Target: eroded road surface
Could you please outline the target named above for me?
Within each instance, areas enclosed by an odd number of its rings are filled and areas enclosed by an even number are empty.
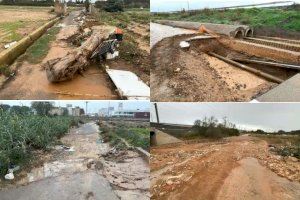
[[[262,140],[245,135],[242,136],[229,138],[216,142],[202,142],[196,141],[189,144],[181,144],[162,146],[151,149],[151,198],[160,200],[169,199],[175,200],[183,199],[206,200],[220,199],[251,200],[266,200],[270,199],[277,200],[295,200],[300,198],[300,165],[299,161],[291,161],[270,153],[266,142]]]
[[[54,158],[50,161],[45,163],[40,167],[34,168],[23,178],[17,181],[14,186],[0,190],[0,200],[30,200],[34,199],[39,200],[83,200],[87,199],[100,200],[135,199],[147,199],[149,195],[149,166],[135,151],[122,151],[122,156],[118,156],[116,150],[107,143],[103,143],[99,135],[99,127],[94,123],[88,123],[71,130],[66,136],[61,139],[63,146],[59,145],[54,147]]]

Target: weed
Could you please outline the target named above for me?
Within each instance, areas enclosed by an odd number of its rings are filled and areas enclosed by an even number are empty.
[[[26,56],[29,62],[32,63],[37,63],[41,61],[47,54],[49,49],[50,49],[50,45],[49,47],[51,41],[55,40],[56,36],[60,29],[59,27],[52,27],[42,36],[31,46],[30,46],[26,52]]]

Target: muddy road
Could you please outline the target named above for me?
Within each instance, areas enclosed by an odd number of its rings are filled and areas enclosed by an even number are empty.
[[[80,126],[79,128],[74,128],[65,136],[61,140],[64,146],[59,145],[55,146],[49,159],[40,166],[21,173],[16,178],[14,183],[0,190],[0,200],[7,200],[13,199],[18,200],[36,199],[41,200],[53,200],[58,199],[67,200],[72,199],[76,200],[89,199],[105,200],[110,199],[114,200],[121,199],[147,199],[149,191],[149,168],[147,163],[134,151],[126,151],[122,152],[122,156],[117,156],[108,143],[103,143],[99,135],[99,126],[92,122]],[[126,165],[126,169],[121,168]],[[71,148],[64,148],[66,146]]]
[[[297,161],[292,161],[270,153],[267,142],[247,135],[242,136],[229,138],[216,142],[202,142],[196,141],[178,145],[179,144],[156,147],[151,149],[151,195],[152,199],[204,199],[225,199],[262,200],[273,199],[277,200],[290,199],[300,199],[300,163]],[[276,166],[276,170],[272,169]]]
[[[159,41],[152,47],[151,56],[152,65],[151,72],[151,101],[203,101],[207,102],[212,101],[216,102],[233,101],[250,101],[263,94],[272,88],[277,86],[278,84],[247,71],[234,66],[212,56],[208,55],[208,52],[214,52],[228,58],[236,57],[245,58],[256,58],[252,55],[247,55],[247,52],[239,52],[228,48],[223,45],[216,39],[207,39],[191,42],[190,48],[186,49],[181,49],[179,45],[181,41],[183,41],[195,35],[196,34],[183,35],[187,30],[182,30],[171,32],[173,28],[166,26],[153,24],[159,28],[154,29],[151,36],[154,41]],[[260,65],[249,64],[249,66],[285,80],[296,74],[296,70],[289,70],[264,66]]]

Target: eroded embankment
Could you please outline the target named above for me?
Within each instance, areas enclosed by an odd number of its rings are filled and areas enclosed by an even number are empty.
[[[247,101],[251,100],[276,86],[277,84],[267,79],[236,67],[212,56],[208,55],[210,51],[231,59],[235,58],[254,59],[269,61],[283,62],[288,60],[282,60],[281,49],[268,52],[269,55],[265,55],[264,51],[260,51],[254,44],[240,45],[240,43],[245,41],[231,39],[224,37],[216,39],[207,39],[192,41],[190,49],[184,50],[179,47],[179,43],[192,36],[177,36],[164,39],[153,47],[151,53],[152,66],[151,83],[151,100],[156,101]],[[274,67],[258,64],[245,64],[248,66],[279,78],[285,80],[297,73],[297,70]],[[290,59],[289,64],[297,64],[295,60],[299,53]]]

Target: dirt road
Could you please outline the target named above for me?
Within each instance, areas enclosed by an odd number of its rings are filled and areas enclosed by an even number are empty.
[[[148,166],[138,154],[132,151],[123,152],[123,157],[118,160],[122,163],[117,163],[115,159],[106,160],[105,154],[114,155],[113,153],[109,153],[111,148],[107,142],[103,144],[98,132],[99,127],[95,123],[91,122],[83,125],[79,128],[73,129],[64,137],[60,140],[64,145],[72,148],[67,150],[58,145],[53,152],[49,161],[43,163],[41,167],[34,168],[27,172],[21,172],[20,176],[24,178],[17,179],[15,183],[9,187],[0,190],[0,200],[7,200],[13,199],[18,200],[27,200],[31,199],[44,200],[53,200],[57,199],[66,200],[72,199],[76,200],[89,199],[105,200],[110,199],[115,200],[120,199],[146,199],[145,195],[149,192],[149,184],[143,179],[136,179],[137,176],[145,178],[149,176]],[[129,167],[128,163],[132,164],[139,169]],[[120,169],[120,165],[127,165],[125,169]],[[120,179],[124,185],[118,186]],[[127,154],[132,157],[126,157]]]
[[[153,148],[151,151],[151,194],[153,199],[197,199],[201,200],[224,199],[250,199],[277,199],[300,199],[300,187],[299,178],[300,162],[287,161],[269,152],[267,142],[244,135],[244,136],[234,137],[217,142],[193,142],[186,144]],[[276,163],[278,164],[278,170],[273,172],[268,168]]]

